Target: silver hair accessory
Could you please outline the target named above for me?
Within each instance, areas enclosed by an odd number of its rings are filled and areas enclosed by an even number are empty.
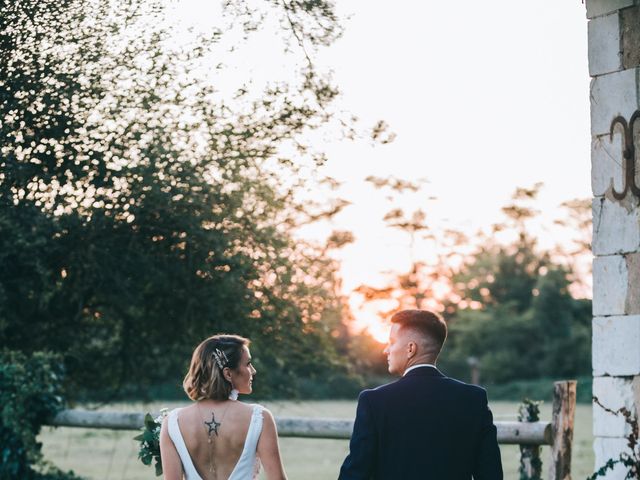
[[[220,370],[222,370],[229,365],[229,361],[225,353],[221,350],[217,348],[216,348],[213,353],[214,358],[217,365]]]

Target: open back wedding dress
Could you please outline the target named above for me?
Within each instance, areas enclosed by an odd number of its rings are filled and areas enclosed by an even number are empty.
[[[249,427],[242,452],[228,480],[252,480],[257,478],[260,464],[256,453],[257,445],[262,429],[263,421],[263,417],[262,413],[263,407],[259,405],[254,405]],[[186,446],[179,427],[178,416],[181,409],[174,409],[169,413],[168,420],[168,433],[175,446],[181,460],[185,477],[186,480],[202,480],[195,467]]]

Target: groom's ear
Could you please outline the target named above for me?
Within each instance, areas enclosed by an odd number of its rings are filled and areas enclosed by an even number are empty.
[[[417,345],[415,342],[411,341],[407,344],[407,348],[408,358],[411,358],[416,355],[417,351]]]

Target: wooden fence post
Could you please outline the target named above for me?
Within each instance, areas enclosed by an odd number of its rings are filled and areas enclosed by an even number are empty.
[[[554,383],[554,390],[552,420],[552,428],[553,442],[551,446],[551,452],[549,464],[549,480],[571,480],[571,459],[574,423],[576,400],[576,387],[577,381],[562,381]]]

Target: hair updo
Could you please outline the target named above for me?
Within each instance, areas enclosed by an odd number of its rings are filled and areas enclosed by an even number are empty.
[[[218,400],[224,400],[228,399],[232,389],[231,383],[223,377],[223,369],[227,367],[233,370],[238,367],[242,355],[243,347],[250,345],[250,341],[242,336],[221,334],[212,336],[200,343],[193,352],[189,370],[183,381],[183,388],[190,399],[195,401],[207,399]]]

